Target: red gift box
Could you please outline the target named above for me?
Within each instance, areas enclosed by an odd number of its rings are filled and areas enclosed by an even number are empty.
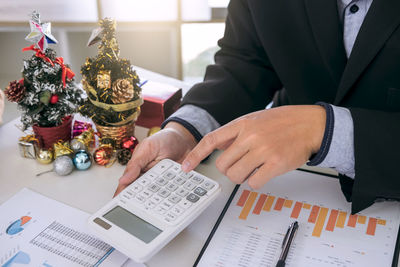
[[[142,87],[142,95],[144,102],[141,108],[141,113],[136,123],[137,125],[149,128],[157,126],[161,126],[162,122],[169,116],[178,109],[181,102],[182,94],[182,89],[168,84],[151,81],[147,81]]]

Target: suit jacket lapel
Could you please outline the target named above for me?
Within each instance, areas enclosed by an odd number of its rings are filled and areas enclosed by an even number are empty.
[[[346,62],[346,56],[343,44],[343,35],[338,15],[337,4],[337,0],[305,0],[305,4],[307,13],[317,46],[325,64],[328,68],[331,75],[337,86],[339,85]]]
[[[348,91],[383,46],[394,30],[396,29],[400,22],[400,0],[374,0],[367,14],[361,27],[352,50],[352,52],[348,61],[335,99],[334,104],[338,105]]]

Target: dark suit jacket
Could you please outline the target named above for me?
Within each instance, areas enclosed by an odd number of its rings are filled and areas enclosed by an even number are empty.
[[[208,66],[204,82],[194,86],[184,98],[183,104],[194,104],[207,110],[220,124],[224,124],[241,115],[265,108],[275,94],[279,92],[274,100],[280,105],[293,105],[312,104],[322,101],[349,108],[354,122],[355,170],[356,174],[354,183],[347,177],[341,177],[342,188],[347,197],[352,200],[352,211],[357,212],[367,207],[380,197],[400,199],[400,28],[400,0],[374,0],[359,32],[349,59],[347,61],[343,44],[342,29],[338,16],[337,0],[232,0],[228,8],[225,35],[219,42],[221,49],[215,56],[216,64]]]

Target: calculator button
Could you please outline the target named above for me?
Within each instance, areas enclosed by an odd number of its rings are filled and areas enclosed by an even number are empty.
[[[187,196],[189,192],[187,190],[180,188],[182,189],[180,189],[175,193],[178,195],[182,197],[183,197]]]
[[[182,208],[178,206],[174,206],[171,210],[171,212],[172,212],[177,215],[181,215],[185,210]]]
[[[166,187],[167,189],[173,192],[174,191],[179,187],[175,184],[171,183],[169,183]]]
[[[174,179],[174,183],[178,184],[176,185],[181,185],[185,183],[186,179],[185,179],[181,177],[178,177]]]
[[[197,187],[193,192],[198,195],[200,196],[204,196],[207,192],[206,190],[200,187]]]
[[[144,203],[144,202],[146,199],[146,197],[142,196],[144,195],[138,194],[134,199],[135,201],[140,203]]]
[[[153,195],[150,199],[152,201],[156,203],[156,204],[160,203],[163,199],[163,198],[157,195]]]
[[[164,208],[164,209],[168,210],[174,206],[174,204],[167,200],[164,200],[159,206]]]
[[[151,182],[150,180],[142,177],[143,178],[139,178],[137,182],[144,187],[150,184]]]
[[[188,179],[192,177],[193,175],[193,173],[189,172],[190,173],[186,173],[182,171],[181,171],[179,175],[181,175],[179,176],[185,179]]]
[[[165,219],[167,222],[174,221],[177,217],[176,215],[170,212],[168,214],[167,212]]]
[[[176,195],[173,195],[169,197],[168,200],[175,204],[179,202],[182,198]]]
[[[166,179],[171,180],[175,178],[176,176],[176,174],[175,173],[171,171],[168,171],[162,176]]]
[[[202,185],[202,187],[203,187],[207,190],[211,190],[215,185],[214,183],[209,181],[205,181]]]
[[[126,194],[124,194],[123,193],[122,198],[124,198],[128,200],[130,200],[133,196]]]
[[[164,198],[168,197],[170,195],[170,191],[169,191],[165,189],[161,189],[158,193],[158,195],[159,195]]]
[[[165,214],[167,210],[160,206],[158,206],[155,208],[155,212],[162,215]]]
[[[164,172],[172,166],[172,163],[167,161],[164,161],[159,163],[150,170],[158,175],[162,174]]]
[[[175,173],[179,173],[181,170],[181,169],[180,165],[175,165],[173,166],[172,166],[171,170],[175,172]]]
[[[148,198],[153,195],[153,192],[149,191],[151,190],[146,189],[139,194],[142,194],[147,198]]]
[[[155,192],[159,191],[160,188],[161,187],[155,184],[150,184],[152,185],[148,186],[148,189],[153,192],[155,193]]]
[[[196,187],[196,184],[190,181],[188,181],[183,185],[183,189],[184,188],[191,191],[192,190]]]
[[[156,179],[156,183],[161,186],[163,186],[167,184],[169,182],[167,180],[161,177],[160,177]]]
[[[150,200],[149,200],[145,203],[145,207],[150,208],[148,209],[153,209],[157,204],[154,202]]]
[[[187,200],[194,203],[198,201],[200,199],[199,196],[196,195],[192,193],[190,193],[186,198]]]
[[[141,191],[142,191],[143,187],[140,185],[135,183],[134,185],[133,183],[133,185],[129,187],[130,191],[134,192],[132,193],[137,193]]]
[[[197,184],[201,183],[204,179],[201,177],[197,175],[196,175],[190,180],[193,182]]]
[[[133,198],[134,194],[132,191],[128,190],[127,189],[126,193],[131,196],[132,196]]]
[[[179,207],[185,210],[190,207],[191,207],[193,203],[185,199],[186,200],[181,201],[178,205],[178,207]]]

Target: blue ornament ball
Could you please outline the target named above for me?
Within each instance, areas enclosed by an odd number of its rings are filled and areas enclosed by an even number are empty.
[[[73,162],[75,166],[78,170],[87,170],[92,165],[91,156],[88,152],[84,150],[79,150],[81,151],[76,152],[73,158]]]

